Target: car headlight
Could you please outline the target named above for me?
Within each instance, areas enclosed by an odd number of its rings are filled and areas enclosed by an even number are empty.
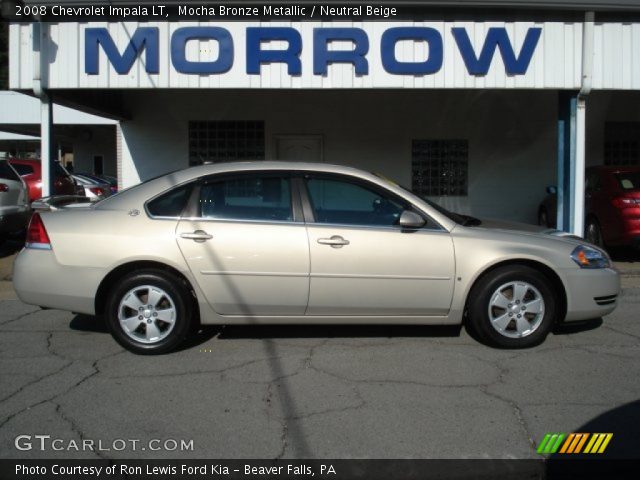
[[[584,245],[579,245],[572,251],[571,256],[572,260],[580,266],[580,268],[587,268],[591,269],[606,268],[610,267],[610,261],[606,253],[594,248]]]

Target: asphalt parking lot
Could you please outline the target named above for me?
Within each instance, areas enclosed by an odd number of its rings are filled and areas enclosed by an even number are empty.
[[[546,432],[613,432],[607,455],[639,458],[640,392],[640,263],[627,261],[619,266],[625,273],[620,306],[611,316],[554,332],[540,347],[519,351],[494,350],[477,343],[463,329],[435,327],[229,327],[204,329],[185,349],[165,356],[143,357],[126,352],[113,341],[99,319],[53,310],[43,311],[17,301],[9,283],[11,254],[5,254],[0,273],[0,404],[0,456],[6,458],[190,458],[536,458],[536,447]],[[14,447],[15,436],[41,434],[79,443],[90,439],[109,449],[116,439],[139,440],[134,449],[93,451],[37,449],[21,451]],[[193,450],[168,452],[145,447],[151,439],[193,440]]]

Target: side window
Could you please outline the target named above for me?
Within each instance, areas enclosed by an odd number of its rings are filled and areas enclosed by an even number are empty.
[[[396,225],[405,206],[376,190],[365,187],[359,184],[344,180],[317,178],[309,178],[306,182],[313,210],[316,223],[380,226],[391,226]]]
[[[166,217],[179,217],[187,204],[189,197],[193,187],[192,183],[172,189],[147,203],[147,211],[151,216]]]
[[[14,169],[18,172],[18,174],[22,176],[24,175],[28,175],[34,173],[33,167],[29,166],[30,165],[18,164],[13,164]]]
[[[0,179],[12,180],[16,181],[20,181],[20,177],[16,173],[6,161],[0,161]]]
[[[599,190],[601,187],[600,175],[596,172],[589,174],[587,178],[585,187],[586,189],[592,191]]]
[[[200,198],[200,216],[204,218],[264,221],[293,221],[290,180],[279,176],[264,175],[262,176],[246,176],[224,179],[207,183],[201,187]]]

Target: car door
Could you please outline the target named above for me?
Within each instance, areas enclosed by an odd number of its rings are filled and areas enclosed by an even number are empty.
[[[213,309],[221,315],[303,315],[307,306],[309,285],[309,254],[307,234],[299,208],[299,200],[292,190],[292,181],[287,173],[260,172],[245,174],[221,175],[210,177],[194,190],[190,206],[191,212],[178,223],[176,233],[178,244],[191,271]]]
[[[453,290],[455,264],[452,240],[448,232],[428,218],[424,228],[403,231],[397,224],[403,210],[412,208],[407,202],[379,186],[348,176],[329,176],[312,173],[304,176],[302,191],[306,209],[305,216],[313,217],[307,223],[311,264],[308,315],[446,315],[450,308]]]

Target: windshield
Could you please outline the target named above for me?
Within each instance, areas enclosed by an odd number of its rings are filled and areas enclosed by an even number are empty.
[[[161,177],[170,175],[182,169],[176,169],[169,172],[160,174],[145,180],[141,182],[118,191],[109,196],[100,199],[94,203],[94,205],[101,204],[105,202],[108,202],[115,198],[119,196],[123,193],[131,190],[146,184]]]

